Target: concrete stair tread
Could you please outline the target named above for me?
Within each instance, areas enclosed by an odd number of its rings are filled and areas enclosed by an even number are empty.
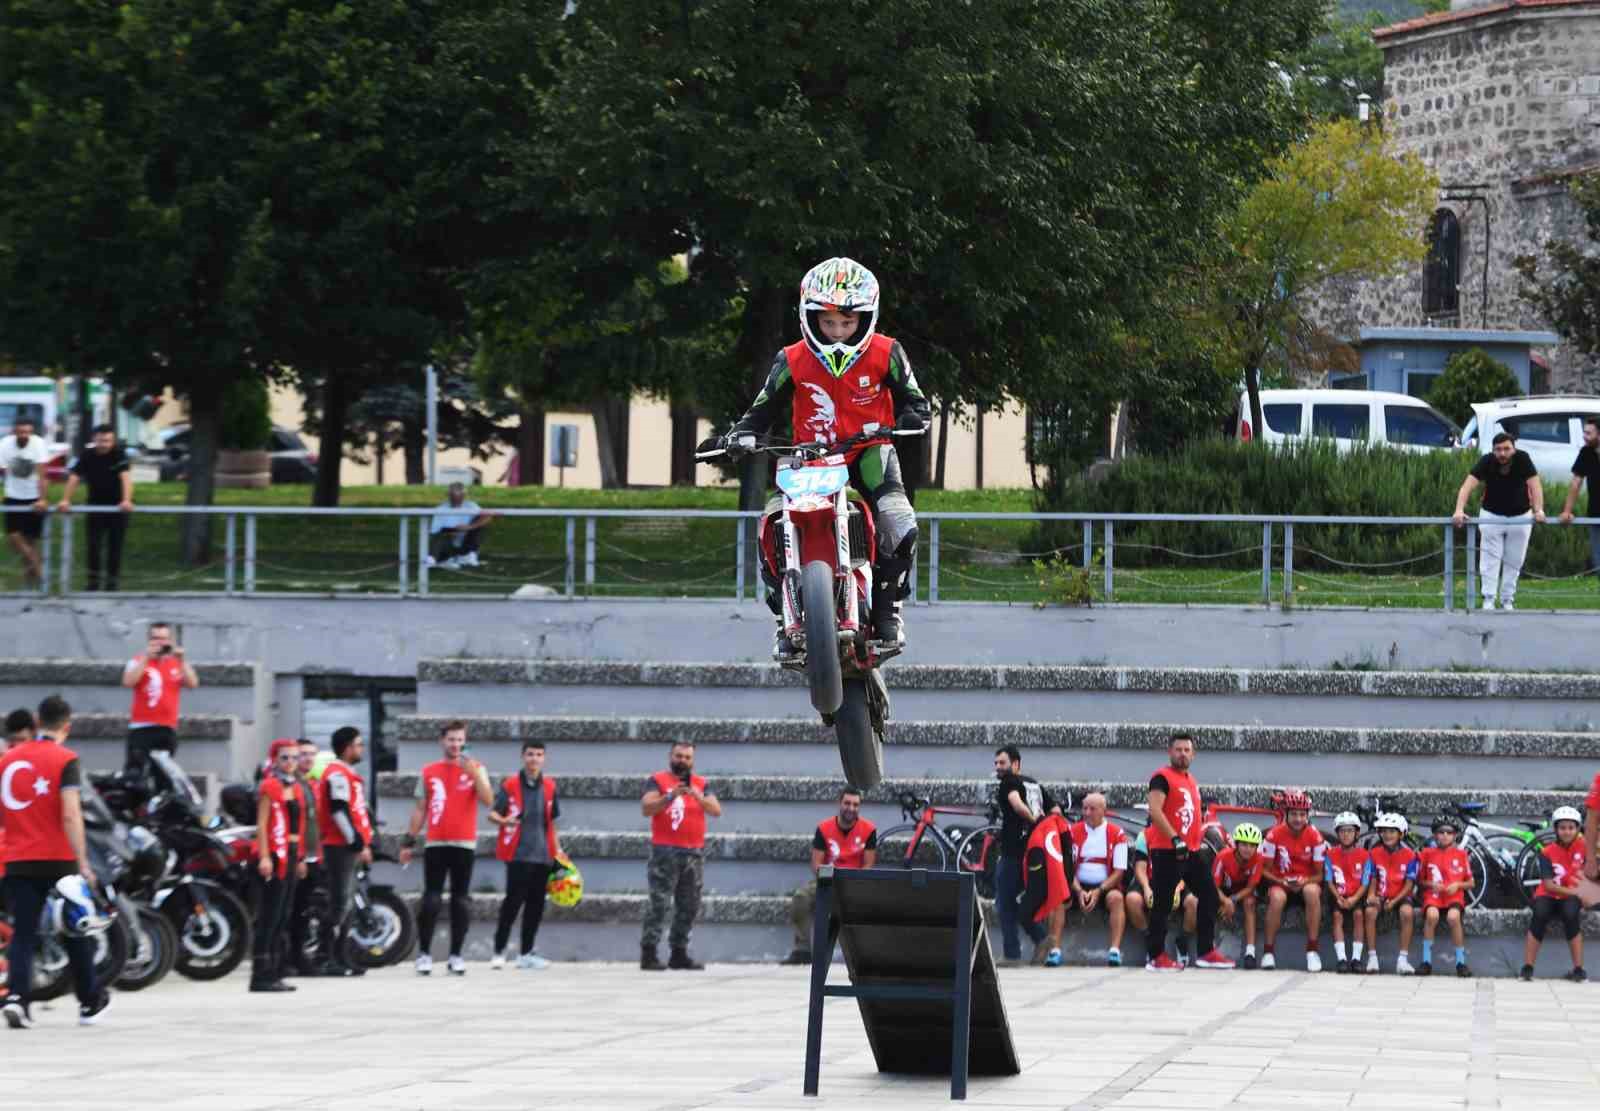
[[[0,686],[32,684],[50,684],[67,687],[78,686],[120,686],[127,659],[117,660],[78,658],[10,658],[0,662]],[[249,687],[255,683],[257,665],[247,662],[202,662],[194,664],[202,687]]]

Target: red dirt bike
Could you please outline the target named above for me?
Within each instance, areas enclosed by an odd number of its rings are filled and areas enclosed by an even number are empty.
[[[835,731],[844,773],[848,783],[866,790],[883,780],[883,733],[889,714],[889,694],[878,665],[902,652],[902,644],[878,641],[871,626],[875,529],[871,511],[851,492],[846,454],[856,447],[889,442],[891,438],[923,433],[869,427],[859,435],[831,443],[786,444],[760,443],[755,435],[742,435],[733,445],[738,452],[778,454],[776,482],[783,495],[782,512],[762,518],[759,549],[770,580],[779,583],[782,627],[795,651],[779,658],[780,667],[806,675],[812,705]],[[709,461],[728,455],[728,445],[706,443],[695,458]]]

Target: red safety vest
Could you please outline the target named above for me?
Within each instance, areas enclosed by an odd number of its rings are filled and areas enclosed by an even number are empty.
[[[270,805],[268,822],[266,831],[257,830],[259,853],[259,839],[265,835],[269,854],[274,861],[276,879],[286,879],[289,853],[290,838],[286,787],[276,775],[269,775],[261,781],[259,788],[260,796],[267,799]],[[305,815],[302,807],[298,827],[303,837]]]
[[[548,776],[541,776],[543,787],[544,821],[547,850],[553,854],[555,843],[555,831],[553,821],[553,811],[556,792],[556,782]],[[496,844],[496,859],[509,862],[514,859],[516,849],[521,837],[522,825],[501,825]],[[509,776],[504,785],[510,805],[508,817],[521,817],[523,813],[523,788],[521,772]]]
[[[892,394],[887,385],[894,339],[877,333],[860,356],[842,376],[835,378],[802,341],[783,349],[794,384],[793,425],[796,441],[829,443],[859,434],[868,423],[876,423],[887,432],[893,428],[896,419]],[[857,446],[847,457],[852,460],[865,449]]]
[[[426,836],[429,843],[444,841],[476,842],[478,800],[475,777],[462,765],[441,760],[425,766],[421,773],[427,817]]]
[[[848,831],[841,829],[836,816],[819,824],[817,831],[827,845],[824,863],[837,868],[856,869],[864,866],[864,854],[875,829],[873,823],[864,818],[858,818]]]
[[[1179,771],[1169,765],[1157,770],[1168,782],[1168,789],[1163,807],[1163,812],[1174,830],[1191,850],[1197,850],[1201,844],[1203,810],[1200,789],[1191,774]],[[1173,843],[1153,822],[1146,831],[1146,845],[1151,850],[1173,848]]]
[[[1563,887],[1576,886],[1578,878],[1582,876],[1587,857],[1581,832],[1569,848],[1558,841],[1545,845],[1541,853],[1552,864],[1553,872],[1550,882]],[[1557,899],[1566,899],[1574,896],[1557,894],[1546,887],[1546,882],[1542,879],[1535,892],[1535,897],[1546,896]]]
[[[74,861],[76,855],[62,827],[61,777],[68,764],[77,758],[74,752],[53,740],[40,738],[17,745],[0,756],[0,819],[6,834],[0,859],[7,863],[41,861]]]
[[[168,656],[148,661],[133,689],[130,723],[136,725],[158,725],[176,729],[178,721],[179,702],[184,680],[184,666],[175,656]]]
[[[691,797],[680,795],[668,806],[652,816],[652,844],[657,845],[697,850],[703,848],[706,830],[705,813],[699,801]],[[652,781],[661,794],[666,794],[681,783],[681,779],[669,770],[654,773]],[[707,782],[703,777],[691,774],[691,785],[703,793]]]
[[[327,765],[317,785],[317,802],[320,840],[324,846],[344,846],[348,843],[332,815],[333,791],[335,780],[344,785],[344,798],[347,802],[352,824],[365,845],[370,846],[373,841],[373,830],[365,796],[365,787],[362,780],[349,765],[336,759]]]

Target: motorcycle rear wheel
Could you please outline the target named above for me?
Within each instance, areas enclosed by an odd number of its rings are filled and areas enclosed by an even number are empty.
[[[371,969],[397,964],[412,954],[417,942],[417,925],[410,907],[400,895],[388,889],[375,889],[368,893],[369,906],[366,912],[353,911],[348,926],[347,940],[349,961],[358,966]]]
[[[186,978],[199,981],[218,980],[235,970],[250,953],[252,934],[251,918],[245,905],[234,893],[209,883],[205,892],[210,907],[197,915],[187,898],[169,898],[161,907],[178,934],[180,941],[176,966],[177,971]]]
[[[834,725],[843,769],[847,784],[864,790],[877,786],[883,778],[884,760],[881,736],[874,730],[869,709],[865,681],[858,678],[844,681],[841,704],[834,716]]]
[[[166,917],[157,910],[141,906],[139,910],[139,925],[145,939],[141,942],[136,940],[122,973],[115,981],[115,986],[122,991],[140,991],[158,982],[170,972],[176,961],[179,943],[176,931]]]
[[[838,640],[834,568],[817,559],[804,565],[801,577],[801,599],[806,639],[806,667],[811,703],[820,714],[832,714],[841,710],[844,694]]]

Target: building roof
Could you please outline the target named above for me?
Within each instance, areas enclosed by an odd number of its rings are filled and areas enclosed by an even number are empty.
[[[1504,15],[1522,10],[1558,8],[1600,8],[1600,0],[1500,0],[1473,7],[1429,14],[1373,30],[1373,38],[1380,43],[1389,38],[1419,31],[1429,30],[1451,24],[1468,22],[1494,15]]]
[[[1556,333],[1545,331],[1498,330],[1420,327],[1361,327],[1358,334],[1362,345],[1375,342],[1405,342],[1489,345],[1552,346],[1560,343],[1560,338]]]

